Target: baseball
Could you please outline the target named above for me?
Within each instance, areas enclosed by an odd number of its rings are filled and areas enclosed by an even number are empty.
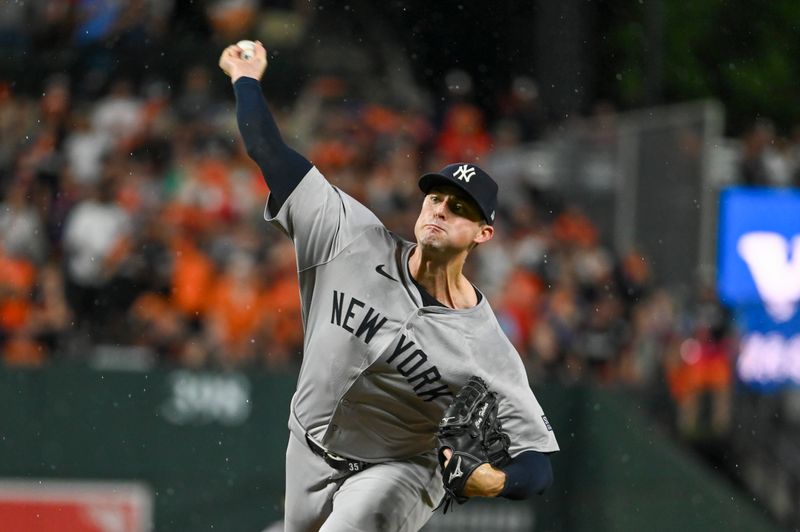
[[[241,58],[245,60],[249,60],[254,56],[255,50],[255,42],[248,40],[241,40],[236,44],[243,50],[241,53]]]

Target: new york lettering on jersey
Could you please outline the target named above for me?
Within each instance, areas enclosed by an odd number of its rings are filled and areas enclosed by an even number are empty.
[[[415,393],[426,402],[432,401],[438,397],[453,395],[447,386],[440,381],[442,377],[438,368],[430,362],[426,352],[417,346],[414,341],[401,334],[399,339],[386,362],[396,368],[398,372],[406,378]]]
[[[369,344],[374,335],[386,322],[388,318],[384,317],[372,307],[366,307],[366,313],[363,310],[367,304],[354,297],[349,297],[347,302],[344,293],[334,290],[331,317],[331,323],[339,326],[350,333],[361,339],[367,344]],[[353,328],[358,319],[354,320],[357,312],[360,314],[360,322]]]
[[[441,380],[441,374],[438,368],[430,362],[428,354],[404,334],[400,335],[385,361],[405,378],[417,396],[428,402],[438,397],[452,395],[448,387]],[[379,312],[359,299],[334,289],[331,308],[331,324],[336,325],[368,344],[375,334],[388,321]]]

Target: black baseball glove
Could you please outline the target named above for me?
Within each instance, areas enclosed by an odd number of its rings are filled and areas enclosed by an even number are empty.
[[[485,463],[498,467],[505,465],[510,459],[508,452],[509,438],[502,430],[501,424],[497,417],[498,411],[498,400],[496,395],[488,389],[484,381],[474,375],[459,392],[445,412],[436,435],[439,440],[438,457],[442,470],[445,493],[443,502],[445,514],[454,500],[460,504],[467,501],[464,491],[468,478],[476,468]],[[447,447],[454,452],[446,467],[444,451]]]

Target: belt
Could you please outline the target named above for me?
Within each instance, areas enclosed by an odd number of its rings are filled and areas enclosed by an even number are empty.
[[[326,463],[331,467],[339,471],[358,472],[363,470],[374,464],[340,456],[330,452],[318,444],[306,433],[306,441],[311,451],[315,454],[323,458]]]

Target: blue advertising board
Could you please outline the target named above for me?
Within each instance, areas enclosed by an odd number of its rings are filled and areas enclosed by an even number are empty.
[[[721,299],[734,310],[742,335],[736,373],[742,381],[757,387],[770,388],[785,385],[800,385],[800,257],[800,191],[791,189],[755,188],[736,187],[724,190],[721,194],[718,247],[718,272],[717,283]]]

